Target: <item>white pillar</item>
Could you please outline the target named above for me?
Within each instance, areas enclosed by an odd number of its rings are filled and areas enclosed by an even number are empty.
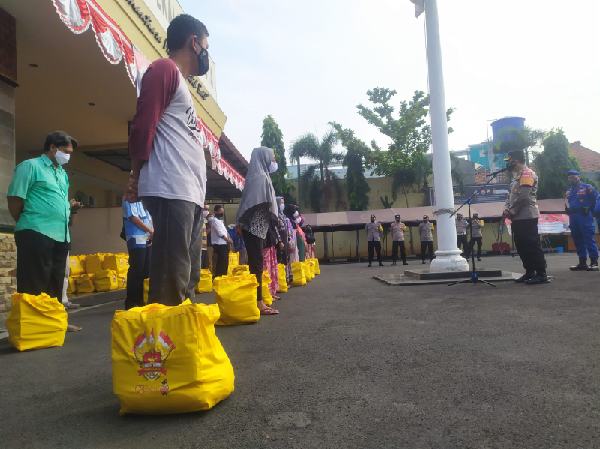
[[[425,0],[425,6],[428,70],[430,97],[430,108],[433,154],[433,169],[435,196],[434,212],[437,223],[437,234],[438,248],[435,259],[431,263],[430,272],[465,271],[469,269],[468,262],[460,255],[461,251],[457,248],[457,239],[455,218],[450,216],[454,208],[454,199],[451,172],[451,163],[448,145],[448,133],[443,76],[437,5],[435,0]]]

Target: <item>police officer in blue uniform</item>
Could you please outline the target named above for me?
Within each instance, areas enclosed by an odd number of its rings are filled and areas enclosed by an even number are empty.
[[[570,186],[566,193],[566,212],[568,213],[572,238],[575,244],[579,260],[579,264],[569,268],[574,271],[598,271],[598,250],[595,238],[595,230],[593,213],[598,199],[598,193],[594,187],[589,184],[581,183],[580,174],[577,170],[571,170],[567,173]],[[587,265],[587,259],[588,253],[590,258],[590,266]]]

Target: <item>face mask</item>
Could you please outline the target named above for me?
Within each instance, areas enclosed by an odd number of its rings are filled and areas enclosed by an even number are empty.
[[[568,181],[570,185],[574,185],[573,186],[578,184],[579,181],[575,179],[570,180]]]
[[[269,173],[273,173],[277,171],[278,169],[278,163],[272,160],[269,166]]]
[[[375,221],[375,219],[373,218],[371,218],[371,223],[374,223]]]
[[[283,213],[284,211],[284,209],[285,205],[283,204],[279,204],[278,207],[280,213]]]
[[[297,217],[295,220],[296,223],[299,224],[302,222],[302,218],[301,217]]]
[[[209,211],[203,210],[202,214],[203,218],[207,218],[209,214]]]
[[[299,217],[299,212],[297,211],[295,211],[293,215],[294,219],[295,218]]]
[[[400,222],[400,218],[397,218],[396,221],[397,222],[399,223]]]
[[[202,76],[206,74],[209,70],[209,57],[208,52],[206,49],[202,49],[199,55],[198,56],[199,72],[198,76]]]
[[[55,157],[57,163],[62,166],[68,163],[71,155],[68,153],[62,152],[64,151],[57,150]]]
[[[221,220],[223,219],[224,215],[223,213],[218,213],[214,215],[216,216],[215,217]]]

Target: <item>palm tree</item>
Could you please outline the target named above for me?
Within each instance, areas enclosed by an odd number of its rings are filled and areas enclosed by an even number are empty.
[[[333,191],[336,195],[337,206],[339,205],[341,196],[341,191],[337,176],[329,169],[332,163],[342,161],[343,155],[334,151],[334,147],[337,142],[336,132],[332,130],[326,133],[321,140],[311,132],[299,138],[293,145],[290,152],[291,158],[296,160],[299,163],[300,158],[306,158],[317,162],[310,167],[301,175],[299,174],[298,184],[299,193],[315,212],[321,212],[329,206]]]

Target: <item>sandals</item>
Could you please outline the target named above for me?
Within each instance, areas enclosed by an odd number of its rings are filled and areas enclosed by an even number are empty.
[[[263,315],[278,315],[279,313],[279,311],[270,307],[266,307],[266,308],[260,310],[260,314]]]

